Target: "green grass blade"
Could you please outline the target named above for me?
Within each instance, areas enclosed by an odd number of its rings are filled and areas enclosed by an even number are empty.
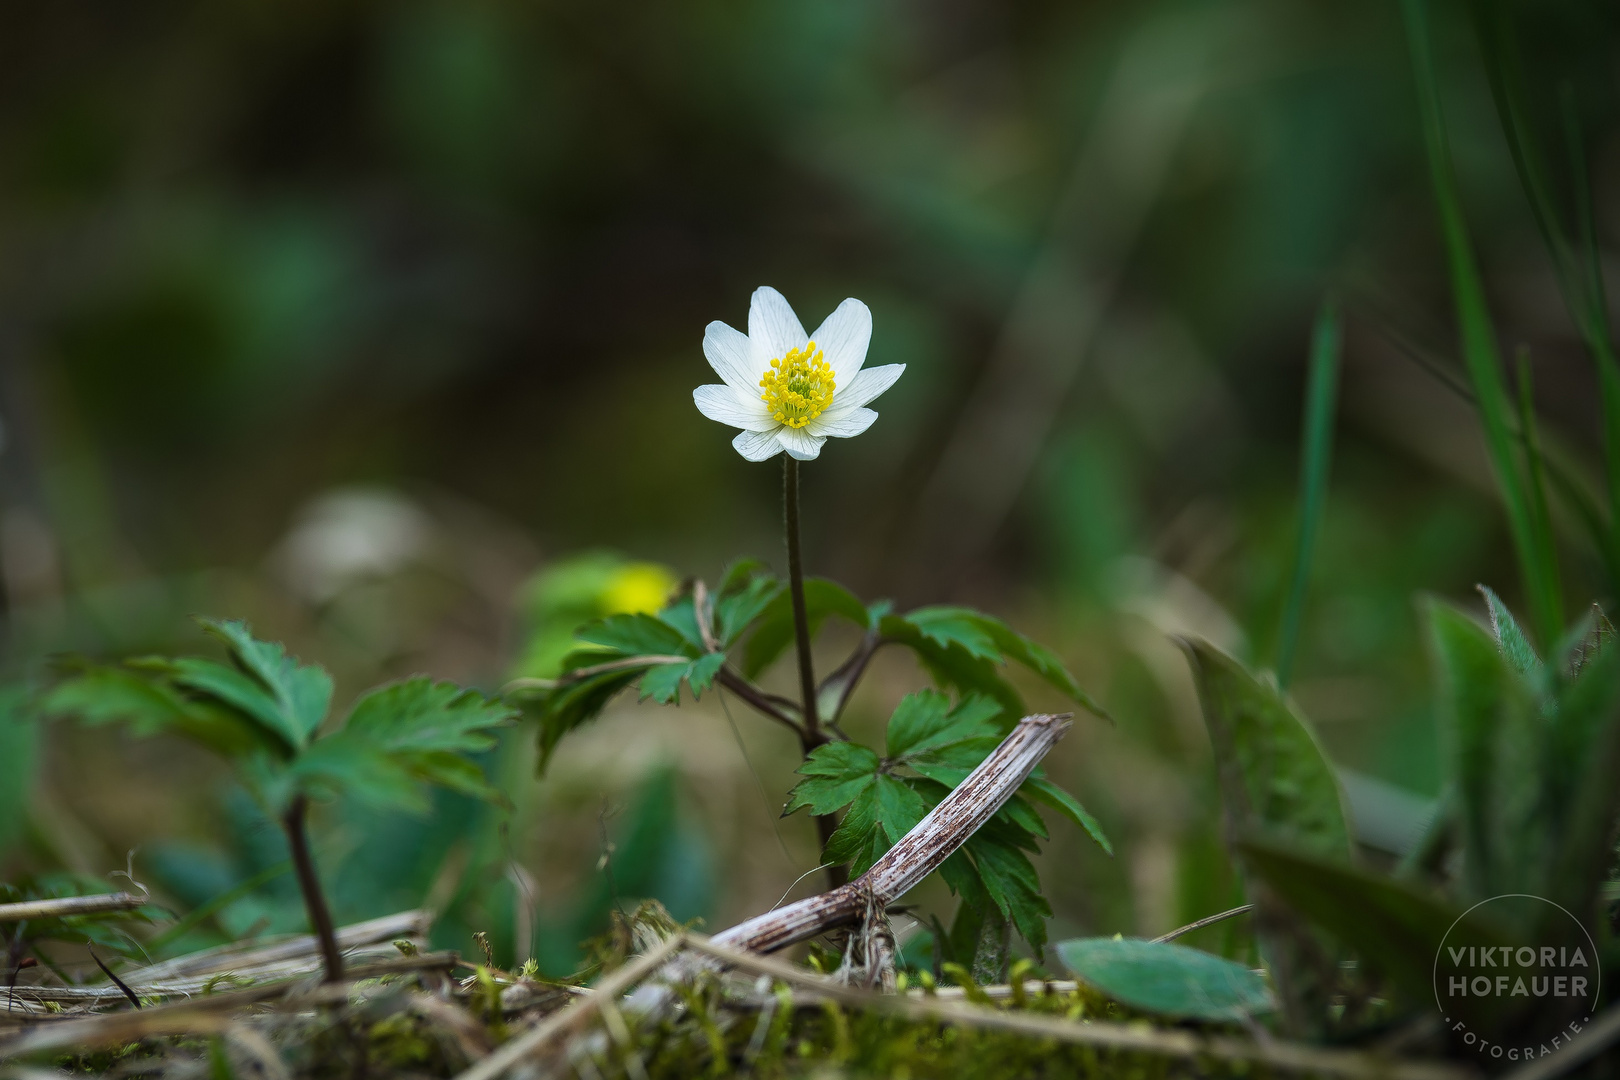
[[[1601,250],[1598,243],[1584,145],[1572,92],[1566,84],[1561,95],[1574,196],[1576,222],[1585,270],[1584,304],[1580,311],[1571,303],[1571,312],[1579,325],[1598,370],[1605,465],[1608,484],[1610,529],[1620,528],[1620,363],[1616,359],[1607,308],[1606,292],[1601,265]],[[1620,589],[1620,580],[1611,575],[1611,588]]]
[[[1530,122],[1523,64],[1512,17],[1504,0],[1471,0],[1470,6],[1480,38],[1485,69],[1500,120],[1520,180],[1549,253],[1566,306],[1591,355],[1598,373],[1604,432],[1604,456],[1611,527],[1620,520],[1620,372],[1611,337],[1592,214],[1588,172],[1572,96],[1567,84],[1560,90],[1572,188],[1575,234],[1573,241],[1553,196],[1552,172]]]
[[[1445,243],[1461,338],[1463,358],[1473,387],[1486,438],[1487,447],[1506,505],[1511,533],[1537,633],[1544,642],[1556,641],[1562,629],[1555,553],[1539,545],[1529,499],[1514,452],[1510,418],[1512,411],[1502,379],[1500,355],[1486,302],[1483,284],[1473,253],[1452,167],[1430,44],[1425,0],[1403,0],[1430,174]]]
[[[1530,510],[1537,544],[1541,551],[1548,553],[1556,551],[1544,479],[1543,460],[1537,441],[1530,364],[1528,349],[1522,346],[1518,353],[1518,377],[1521,443],[1527,467]],[[1554,558],[1550,561],[1551,585],[1555,596],[1561,596],[1557,562]],[[1550,647],[1558,639],[1544,637],[1543,644]],[[1558,626],[1562,631],[1562,616],[1560,611]]]
[[[1320,309],[1313,328],[1305,406],[1299,497],[1299,522],[1292,576],[1285,604],[1279,639],[1277,670],[1279,685],[1287,688],[1297,647],[1316,537],[1325,507],[1331,462],[1342,335],[1337,303],[1330,298]]]

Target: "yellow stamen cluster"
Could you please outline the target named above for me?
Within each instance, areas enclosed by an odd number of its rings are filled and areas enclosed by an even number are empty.
[[[833,400],[835,384],[832,370],[813,340],[803,348],[790,350],[784,357],[771,360],[771,369],[765,372],[759,383],[764,392],[761,396],[776,421],[793,428],[803,428],[825,410]]]

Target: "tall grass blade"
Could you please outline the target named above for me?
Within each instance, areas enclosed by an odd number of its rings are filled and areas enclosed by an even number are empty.
[[[1539,544],[1529,496],[1514,453],[1510,406],[1501,375],[1501,359],[1487,307],[1482,280],[1472,250],[1452,167],[1430,44],[1425,0],[1403,0],[1431,179],[1440,216],[1460,330],[1463,358],[1473,387],[1493,468],[1502,490],[1519,565],[1537,633],[1543,642],[1556,641],[1563,627],[1555,553]]]
[[[1299,497],[1299,522],[1292,576],[1282,618],[1277,659],[1277,677],[1281,688],[1288,685],[1297,647],[1309,581],[1312,555],[1324,510],[1330,471],[1342,334],[1337,302],[1330,298],[1320,309],[1313,328],[1305,403]]]
[[[1567,308],[1591,355],[1598,374],[1604,433],[1604,457],[1611,530],[1620,522],[1620,368],[1612,343],[1594,229],[1587,169],[1571,91],[1567,85],[1560,89],[1573,197],[1574,240],[1554,199],[1552,173],[1530,121],[1524,68],[1511,15],[1504,0],[1471,0],[1470,5],[1480,39],[1485,69],[1501,123],[1517,171],[1550,256]]]
[[[1521,443],[1527,466],[1528,491],[1532,521],[1538,547],[1541,551],[1550,555],[1556,551],[1544,478],[1543,459],[1537,440],[1529,353],[1527,348],[1520,347],[1517,357]],[[1556,595],[1561,595],[1556,558],[1550,558],[1551,583]],[[1543,636],[1543,643],[1549,647],[1558,639]]]

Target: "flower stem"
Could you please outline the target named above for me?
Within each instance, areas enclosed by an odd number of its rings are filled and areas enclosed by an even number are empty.
[[[784,514],[789,573],[789,579],[802,698],[803,723],[800,732],[802,750],[806,758],[817,747],[829,741],[819,722],[811,652],[807,610],[804,592],[799,513],[799,462],[790,455],[784,454]],[[822,852],[839,824],[833,815],[814,816]],[[830,888],[844,884],[847,876],[842,865],[827,867]]]
[[[325,981],[338,983],[343,977],[343,960],[336,941],[334,925],[321,888],[307,838],[306,824],[308,805],[307,796],[300,794],[293,799],[283,818],[283,824],[289,843],[292,859],[311,925],[316,934],[325,965]]]
[[[817,707],[803,578],[800,532],[799,501],[799,462],[784,453],[784,512],[790,587],[801,689],[805,748],[806,752],[826,741],[820,729]]]

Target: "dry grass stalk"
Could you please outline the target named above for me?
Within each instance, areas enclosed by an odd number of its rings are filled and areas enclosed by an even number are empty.
[[[0,904],[0,922],[14,922],[45,918],[53,918],[133,910],[149,902],[146,897],[123,892],[85,896],[78,896]]]

